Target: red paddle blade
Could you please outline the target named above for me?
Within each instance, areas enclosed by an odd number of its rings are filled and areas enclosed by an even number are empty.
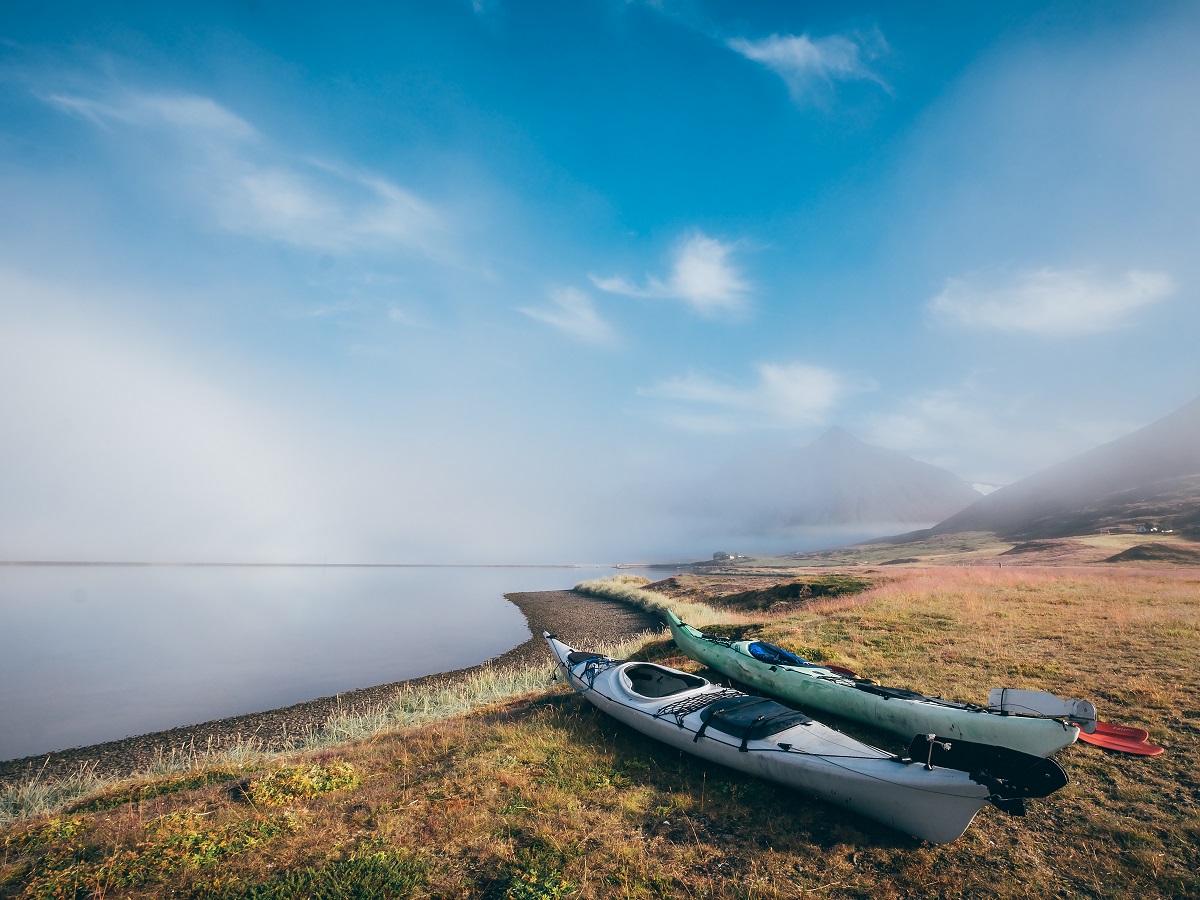
[[[1145,756],[1156,756],[1164,753],[1164,748],[1141,741],[1135,741],[1115,735],[1102,733],[1098,728],[1096,733],[1090,735],[1080,731],[1078,740],[1106,749],[1129,754]]]
[[[1142,728],[1097,721],[1095,733],[1119,737],[1132,742],[1139,742],[1144,743],[1148,740],[1149,732]]]

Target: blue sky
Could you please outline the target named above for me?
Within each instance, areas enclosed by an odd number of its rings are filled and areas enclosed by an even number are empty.
[[[585,561],[702,555],[740,538],[677,511],[715,469],[752,450],[805,445],[832,424],[980,483],[1004,484],[1156,419],[1200,393],[1197,284],[1200,8],[1186,3],[870,4],[431,0],[384,5],[188,4],[49,4],[0,10],[0,499],[0,556],[8,558],[273,559],[307,561]]]

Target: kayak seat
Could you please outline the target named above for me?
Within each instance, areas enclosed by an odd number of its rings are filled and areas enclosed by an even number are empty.
[[[772,700],[751,696],[741,696],[718,701],[701,711],[702,726],[693,741],[698,741],[708,728],[741,739],[741,750],[745,753],[748,740],[761,739],[786,730],[796,725],[811,723],[811,718],[798,711]]]
[[[751,656],[759,660],[774,665],[807,666],[813,664],[775,645],[765,642],[757,641],[749,644],[747,648]]]
[[[624,673],[628,678],[634,692],[642,696],[653,698],[667,697],[708,684],[704,679],[686,673],[671,671],[652,664],[640,664],[626,667]]]

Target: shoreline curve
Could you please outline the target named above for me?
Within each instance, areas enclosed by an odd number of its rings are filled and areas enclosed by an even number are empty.
[[[580,647],[625,640],[646,631],[661,629],[662,623],[650,613],[615,600],[590,596],[572,590],[516,592],[503,595],[521,610],[531,634],[529,639],[504,653],[473,666],[339,693],[276,709],[249,713],[106,742],[0,762],[0,785],[17,783],[40,773],[52,777],[68,775],[90,766],[101,777],[125,777],[146,769],[160,753],[169,756],[172,751],[217,750],[254,738],[267,751],[288,749],[291,738],[307,729],[320,727],[337,711],[367,708],[387,701],[401,687],[449,684],[487,667],[550,664],[550,658],[540,636],[543,631],[555,632]]]

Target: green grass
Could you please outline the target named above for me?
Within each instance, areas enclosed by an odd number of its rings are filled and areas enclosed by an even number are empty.
[[[131,804],[142,803],[177,792],[192,790],[214,784],[232,783],[238,779],[241,773],[238,769],[218,767],[176,776],[134,780],[130,783],[124,783],[112,788],[102,790],[85,800],[68,806],[67,812],[96,812]]]
[[[427,881],[428,864],[418,856],[390,849],[364,849],[346,858],[279,874],[264,882],[227,888],[222,894],[223,900],[356,900],[360,898],[404,898],[416,896]]]
[[[251,781],[244,792],[248,800],[259,805],[280,806],[315,797],[321,794],[337,790],[352,790],[360,785],[359,778],[354,766],[347,762],[342,761],[325,764],[314,762],[299,765],[283,766]]]
[[[1012,542],[1001,540],[989,532],[964,532],[933,536],[902,544],[880,543],[866,543],[843,548],[799,554],[771,561],[775,566],[840,567],[851,565],[877,565],[893,563],[903,560],[931,564],[952,561],[956,563],[978,558],[991,558],[1014,547]],[[754,561],[754,565],[765,566],[768,561]]]

